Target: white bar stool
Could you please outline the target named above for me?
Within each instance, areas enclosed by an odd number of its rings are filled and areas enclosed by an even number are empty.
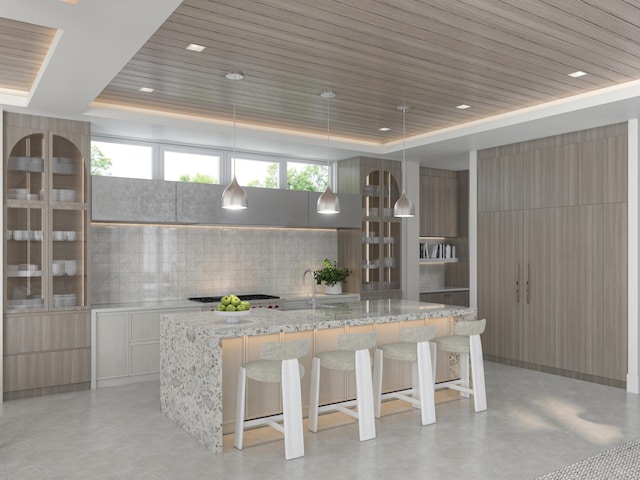
[[[474,410],[478,412],[487,410],[486,394],[484,372],[482,348],[480,336],[485,330],[486,319],[474,321],[458,321],[454,327],[455,336],[440,337],[433,340],[439,350],[452,353],[458,353],[460,357],[460,380],[439,383],[436,388],[448,388],[460,391],[462,396],[468,397],[471,393],[474,397]],[[469,384],[469,361],[471,362],[472,382],[473,389]]]
[[[358,419],[360,442],[376,438],[375,426],[373,393],[371,369],[371,356],[369,350],[377,344],[377,332],[369,332],[364,334],[343,334],[338,337],[337,345],[338,351],[318,352],[314,358],[312,365],[310,399],[308,429],[313,432],[317,432],[318,414],[332,411],[339,411]],[[319,407],[320,367],[334,370],[347,371],[355,371],[356,387],[356,400],[336,403]],[[356,405],[356,412],[349,408]]]
[[[421,415],[422,425],[428,425],[436,422],[434,391],[435,366],[435,349],[430,349],[430,341],[435,337],[436,327],[432,325],[427,327],[413,327],[403,328],[400,333],[400,342],[380,345],[376,349],[374,364],[374,387],[375,417],[380,418],[381,399],[395,398],[408,402],[421,409]],[[412,388],[383,394],[382,389],[383,362],[384,358],[408,362],[412,362]]]
[[[266,343],[262,345],[261,359],[244,364],[239,370],[237,394],[234,446],[239,449],[243,449],[243,434],[245,428],[262,425],[269,425],[284,434],[285,456],[287,460],[304,456],[304,449],[300,379],[304,374],[304,368],[297,360],[309,352],[309,338],[296,341]],[[246,381],[247,377],[256,381],[272,383],[282,382],[283,414],[268,417],[245,421]]]

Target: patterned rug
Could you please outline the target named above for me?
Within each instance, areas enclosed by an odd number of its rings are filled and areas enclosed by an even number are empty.
[[[537,480],[640,480],[640,439],[635,440],[618,446],[595,456],[537,478]]]

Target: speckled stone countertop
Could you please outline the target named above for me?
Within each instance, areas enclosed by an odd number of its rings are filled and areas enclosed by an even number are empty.
[[[160,360],[161,406],[164,413],[214,452],[222,451],[222,352],[220,340],[225,338],[311,330],[435,318],[451,317],[455,320],[475,317],[476,310],[471,308],[398,300],[377,300],[337,304],[310,309],[292,310],[255,309],[248,315],[237,318],[238,323],[227,323],[226,318],[213,312],[173,313],[164,314],[161,321]]]

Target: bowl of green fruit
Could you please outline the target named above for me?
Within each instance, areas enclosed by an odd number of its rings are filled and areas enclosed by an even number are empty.
[[[226,295],[222,297],[213,314],[226,317],[227,323],[237,323],[240,321],[239,317],[247,315],[250,313],[251,306],[248,301],[244,301],[236,295]]]

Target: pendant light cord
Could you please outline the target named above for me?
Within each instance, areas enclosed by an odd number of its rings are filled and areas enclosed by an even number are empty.
[[[327,95],[327,155],[327,174],[328,176],[327,181],[327,185],[331,188],[330,160],[329,162],[330,150],[330,115],[331,117],[330,105],[331,97]]]
[[[406,107],[404,107],[402,111],[403,111],[403,146],[402,169],[402,179],[403,185],[402,187],[403,191],[406,191],[406,174],[405,169],[406,171],[405,165],[406,161],[405,157],[406,147]]]
[[[233,152],[232,173],[232,177],[235,178],[236,158],[236,107],[234,102],[233,107]]]

